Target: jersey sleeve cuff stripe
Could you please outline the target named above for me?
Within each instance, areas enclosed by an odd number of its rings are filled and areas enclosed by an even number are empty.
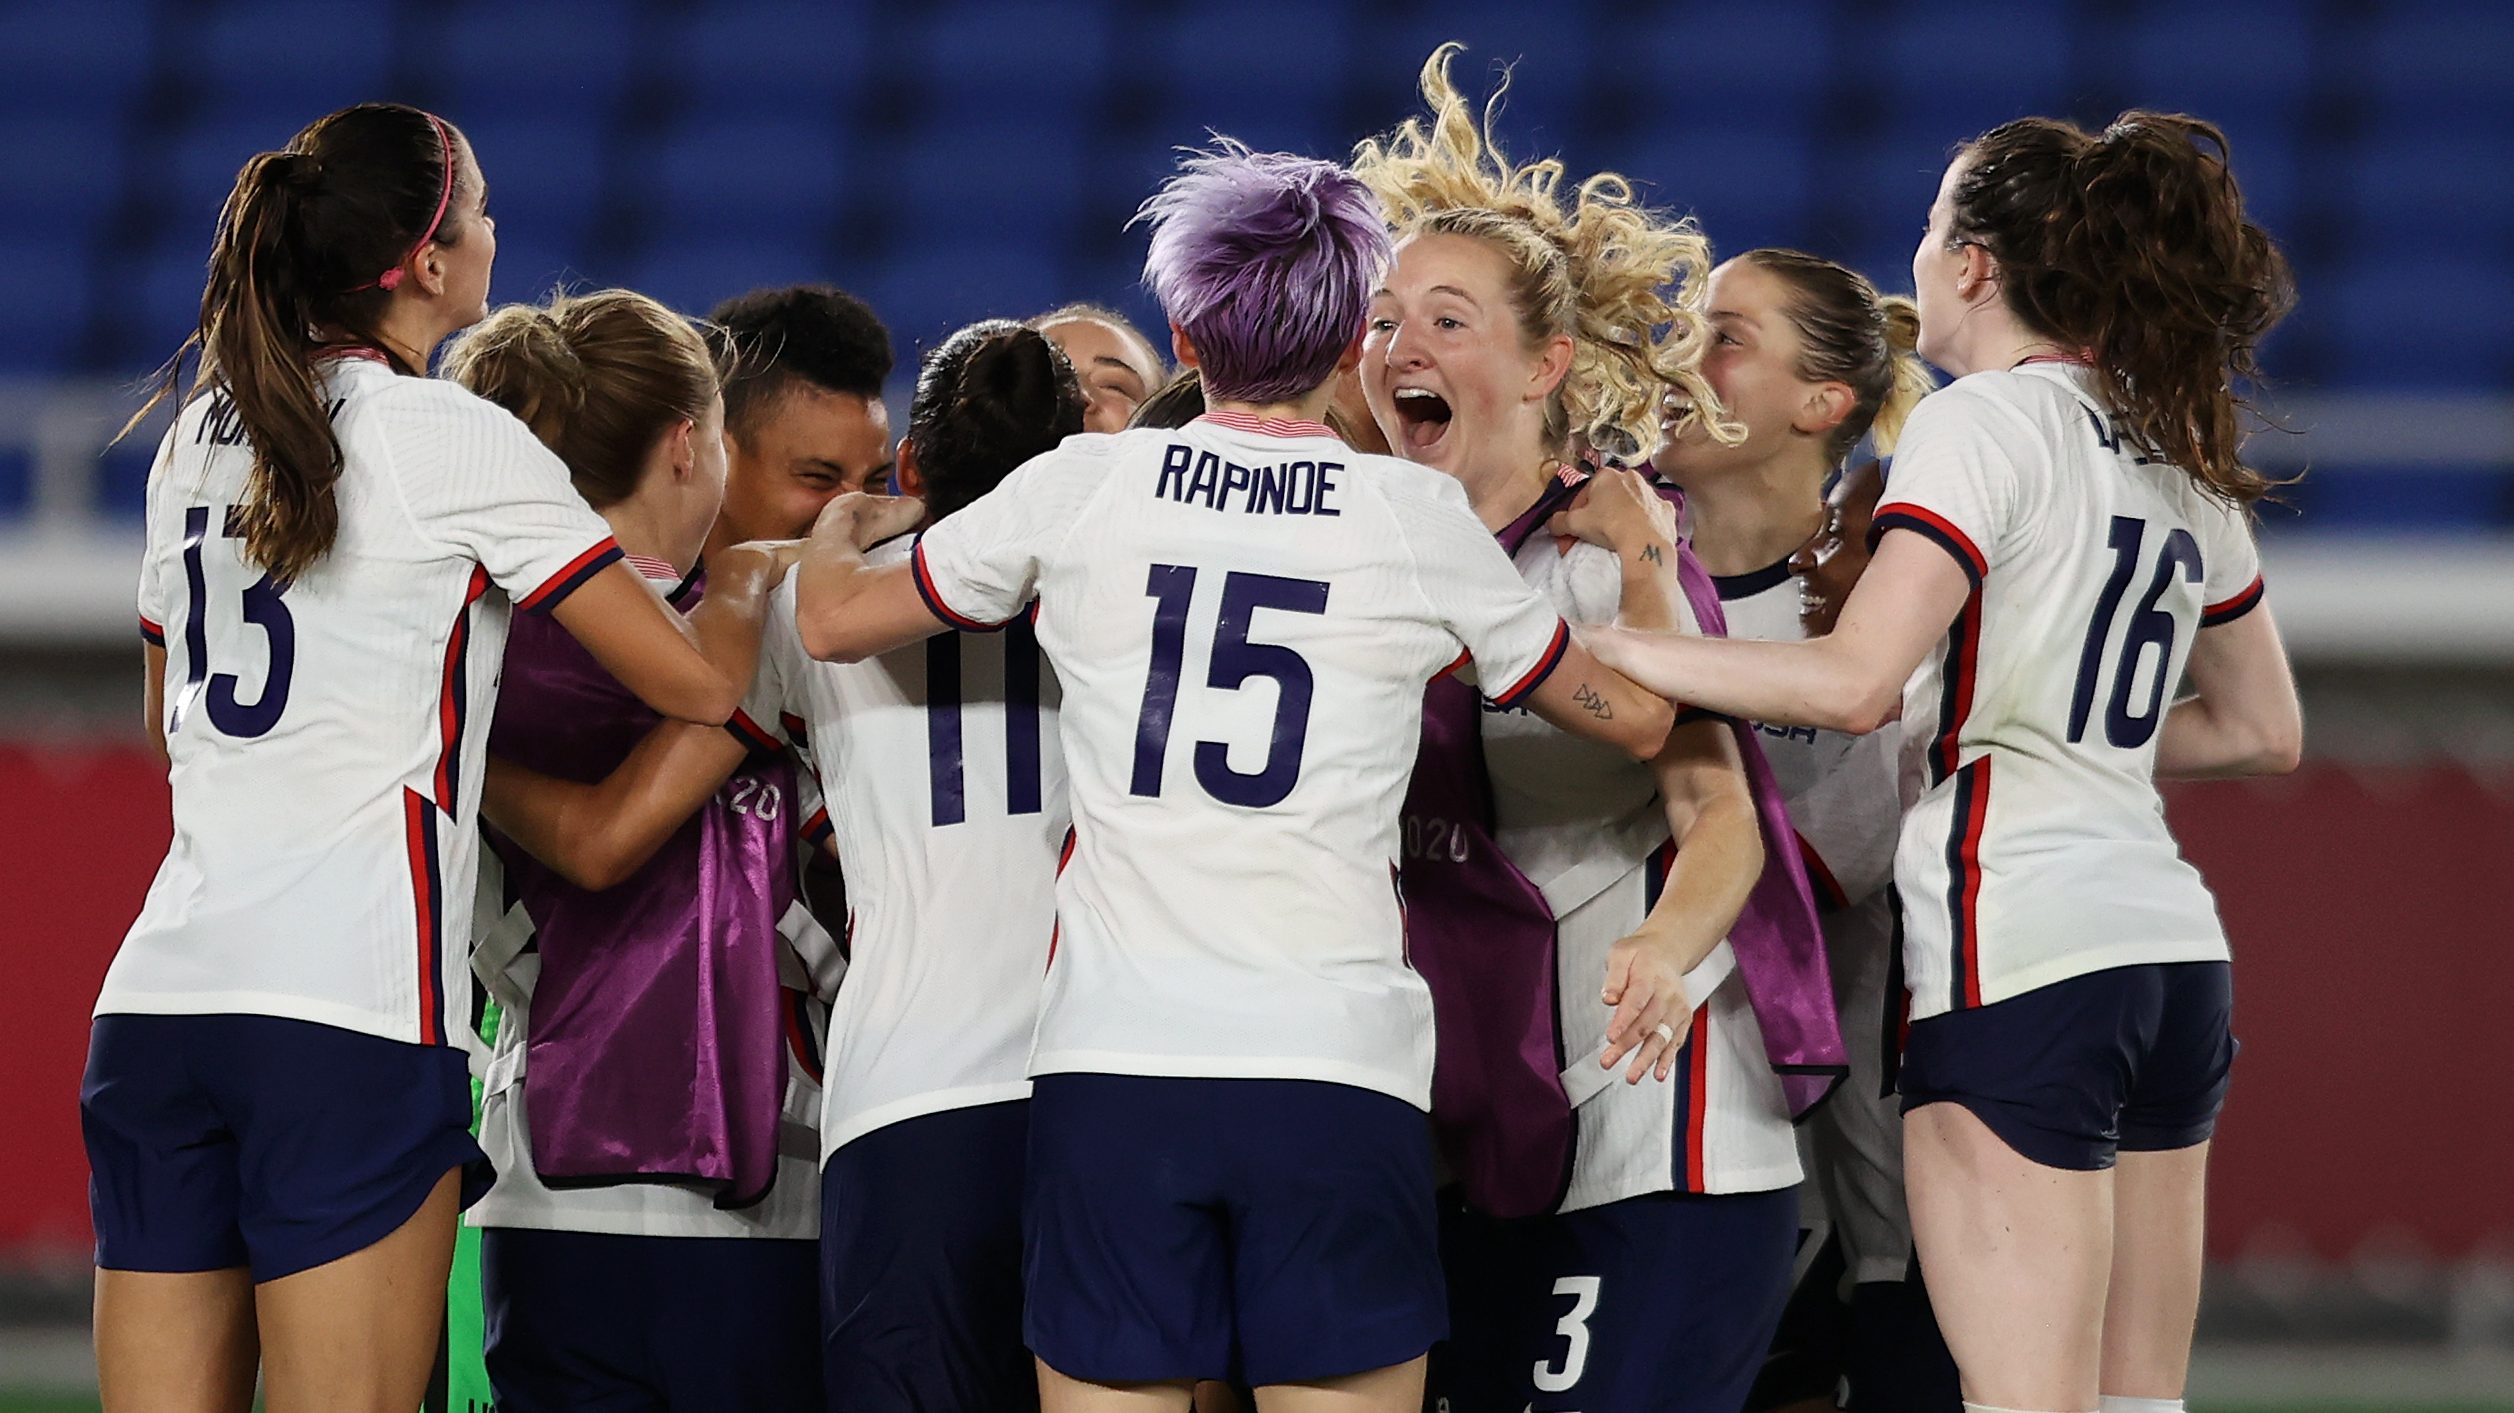
[[[138,623],[140,635],[146,642],[162,648],[165,644],[165,637],[163,625],[144,616],[139,616]]]
[[[933,583],[921,542],[911,551],[912,579],[919,594],[929,608],[939,619],[962,631],[983,632],[1000,631],[1010,621],[990,623],[959,613],[946,603]]]
[[[1819,852],[1803,833],[1793,830],[1811,884],[1817,893],[1820,904],[1827,910],[1841,910],[1849,905],[1847,894],[1833,874]]]
[[[1510,707],[1518,705],[1550,676],[1565,655],[1569,644],[1568,623],[1558,618],[1551,640],[1536,664],[1506,692],[1491,698],[1497,706]]]
[[[772,733],[765,730],[743,711],[737,709],[725,725],[725,729],[752,749],[774,753],[783,749],[782,744]]]
[[[2201,616],[2201,627],[2221,626],[2241,618],[2255,609],[2262,601],[2265,590],[2265,580],[2257,574],[2249,585],[2234,595],[2218,603],[2205,606]]]
[[[1888,530],[1899,528],[1915,531],[1938,544],[1956,558],[1975,588],[1979,588],[1986,576],[1988,567],[1986,557],[1961,529],[1935,513],[1912,504],[1894,504],[1879,508],[1871,520],[1870,541],[1872,548]]]
[[[518,602],[518,607],[530,612],[550,612],[562,600],[602,570],[624,557],[614,537],[607,537],[590,547],[554,574],[538,588]]]

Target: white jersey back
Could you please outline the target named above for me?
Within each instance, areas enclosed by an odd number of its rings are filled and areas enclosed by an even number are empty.
[[[295,582],[281,585],[245,560],[228,518],[244,497],[252,458],[230,404],[212,395],[183,409],[150,477],[139,601],[143,631],[166,646],[165,699],[174,831],[168,854],[105,981],[97,1013],[247,1013],[303,1019],[402,1041],[443,1044],[449,1033],[445,997],[465,973],[477,855],[477,799],[510,602],[545,609],[619,555],[606,525],[572,489],[564,466],[506,411],[448,382],[397,376],[376,360],[328,359],[320,371],[345,460],[336,488],[339,534],[331,552]]]
[[[1428,1107],[1432,1057],[1430,996],[1406,961],[1396,880],[1400,806],[1419,742],[1422,687],[1468,652],[1487,691],[1515,705],[1563,655],[1568,629],[1519,579],[1452,479],[1401,461],[1354,452],[1320,425],[1211,415],[1182,430],[1076,436],[1015,472],[997,491],[927,531],[915,557],[920,588],[947,621],[983,626],[1009,619],[1038,597],[1037,634],[1062,683],[1062,728],[1076,836],[1058,891],[1059,943],[1049,972],[1031,1071],[1291,1078],[1354,1084]]]
[[[1874,527],[1920,532],[1954,555],[1976,587],[1948,636],[1905,688],[1903,787],[1909,805],[1895,863],[1916,1018],[1998,1001],[2069,977],[2123,965],[2224,959],[2229,954],[2212,898],[2171,838],[2153,782],[2156,736],[2198,629],[2237,618],[2260,601],[2258,556],[2244,517],[2126,437],[2092,394],[2090,374],[2069,364],[2041,363],[1964,377],[1921,403],[1904,434]]]
[[[1637,930],[1658,898],[1675,852],[1652,770],[1618,751],[1571,735],[1524,710],[1486,704],[1482,732],[1500,849],[1543,894],[1555,918],[1558,1023],[1577,1129],[1573,1173],[1559,1210],[1571,1211],[1654,1192],[1742,1193],[1790,1186],[1801,1178],[1790,1116],[1729,942],[1722,940],[1688,978],[1697,1006],[1670,1080],[1631,1084],[1598,1066],[1613,1009],[1598,1000],[1614,944]],[[1520,547],[1515,563],[1524,579],[1572,624],[1605,624],[1617,618],[1623,578],[1612,551],[1539,533]],[[1700,632],[1689,605],[1680,603],[1684,631]]]
[[[753,715],[793,741],[823,782],[833,843],[846,880],[850,969],[833,1011],[822,1118],[823,1157],[865,1133],[909,1117],[1027,1097],[1027,1067],[1054,926],[1057,859],[1070,827],[1064,757],[1057,729],[1058,689],[1024,617],[997,634],[953,631],[854,665],[817,662],[804,653],[795,625],[791,578],[772,607]],[[867,556],[876,565],[907,560],[911,543],[900,538]]]

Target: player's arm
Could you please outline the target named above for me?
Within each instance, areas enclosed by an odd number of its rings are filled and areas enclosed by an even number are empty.
[[[1707,715],[1676,725],[1652,766],[1675,845],[1674,857],[1660,897],[1637,931],[1610,950],[1601,1000],[1615,1008],[1601,1065],[1610,1069],[1630,1056],[1625,1080],[1637,1084],[1646,1073],[1667,1081],[1697,1002],[1686,994],[1682,980],[1727,935],[1761,875],[1765,860],[1760,823],[1732,725]]]
[[[148,737],[155,755],[163,766],[171,763],[165,735],[164,703],[163,690],[167,654],[161,643],[144,641],[144,703],[148,725]]]
[[[2303,733],[2300,705],[2292,669],[2266,603],[2231,621],[2199,629],[2186,668],[2194,694],[2172,705],[2159,732],[2157,775],[2182,778],[2231,777],[2290,773],[2300,762]]]
[[[490,822],[533,856],[579,888],[598,892],[615,886],[635,873],[722,785],[744,759],[749,748],[728,729],[675,722],[654,728],[602,782],[586,784],[549,777],[494,755],[488,761],[481,809]]]
[[[679,720],[714,727],[726,722],[738,708],[752,680],[769,599],[800,548],[799,542],[741,544],[719,554],[708,566],[708,591],[702,603],[686,618],[669,607],[635,571],[620,561],[605,567],[557,603],[551,614],[617,679],[650,708]]]
[[[937,634],[952,625],[934,611],[918,588],[912,562],[871,567],[864,558],[864,548],[913,528],[924,512],[921,501],[852,493],[833,498],[818,516],[798,569],[796,627],[805,651],[818,661],[855,662]]]
[[[1533,713],[1564,731],[1619,749],[1638,761],[1651,761],[1666,743],[1675,712],[1669,702],[1600,662],[1579,641],[1568,641],[1558,666],[1524,698]]]
[[[1902,686],[1949,629],[1972,591],[1970,579],[1956,559],[1920,534],[1898,528],[1888,531],[1841,613],[1833,633],[1800,642],[1770,642],[1608,628],[1582,630],[1599,657],[1650,689],[1719,713],[1782,725],[1805,725],[1854,733],[1868,733],[1896,718]]]

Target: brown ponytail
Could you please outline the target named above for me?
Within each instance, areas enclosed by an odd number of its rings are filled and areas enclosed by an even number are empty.
[[[954,333],[924,361],[912,400],[907,438],[923,483],[929,514],[937,521],[984,496],[1023,463],[1082,431],[1086,404],[1076,373],[1060,349],[1035,328],[999,319],[974,323]]]
[[[595,509],[604,509],[636,492],[654,446],[677,422],[702,420],[721,389],[720,366],[705,339],[688,320],[646,295],[615,289],[579,295],[555,294],[547,304],[504,306],[463,334],[446,355],[445,372],[452,380],[511,411],[568,466],[575,487]]]
[[[2044,117],[2021,119],[1995,128],[1964,148],[1952,198],[1954,236],[1981,244],[1999,262],[2004,299],[2030,330],[2091,356],[2102,395],[2128,433],[2230,504],[2250,505],[2278,484],[2240,463],[2243,399],[2236,387],[2259,379],[2257,345],[2294,304],[2289,265],[2271,237],[2247,220],[2222,131],[2192,116],[2132,110],[2098,136]]]
[[[1781,279],[1790,289],[1783,309],[1798,334],[1802,348],[1797,375],[1810,382],[1839,382],[1852,389],[1853,409],[1830,431],[1826,447],[1827,463],[1838,466],[1864,436],[1872,436],[1879,455],[1890,454],[1902,426],[1919,400],[1936,386],[1916,352],[1918,309],[1909,298],[1882,296],[1868,279],[1841,264],[1796,250],[1763,247],[1735,258]]]
[[[446,210],[451,193],[477,181],[458,131],[416,108],[366,103],[333,113],[302,131],[281,151],[260,153],[246,163],[220,213],[197,328],[166,366],[153,396],[123,429],[126,434],[180,387],[181,363],[197,348],[201,358],[192,391],[214,390],[231,402],[252,449],[253,463],[237,518],[246,556],[280,582],[297,578],[329,552],[339,528],[334,488],[341,471],[341,452],[311,359],[327,345],[370,343],[392,296],[377,277],[400,266],[427,238],[451,247],[463,236]]]

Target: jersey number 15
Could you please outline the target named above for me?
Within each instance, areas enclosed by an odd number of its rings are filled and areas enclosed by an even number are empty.
[[[1207,683],[1214,690],[1237,691],[1253,679],[1273,680],[1279,692],[1266,757],[1257,771],[1243,772],[1230,765],[1228,743],[1197,741],[1193,757],[1197,781],[1216,801],[1248,808],[1265,808],[1280,803],[1298,783],[1315,686],[1311,665],[1292,647],[1252,641],[1249,635],[1257,610],[1322,615],[1330,597],[1329,583],[1250,572],[1229,572],[1225,576]],[[1162,792],[1167,751],[1184,666],[1186,623],[1199,572],[1194,566],[1151,565],[1146,592],[1155,602],[1149,671],[1136,734],[1130,794],[1157,798]]]

